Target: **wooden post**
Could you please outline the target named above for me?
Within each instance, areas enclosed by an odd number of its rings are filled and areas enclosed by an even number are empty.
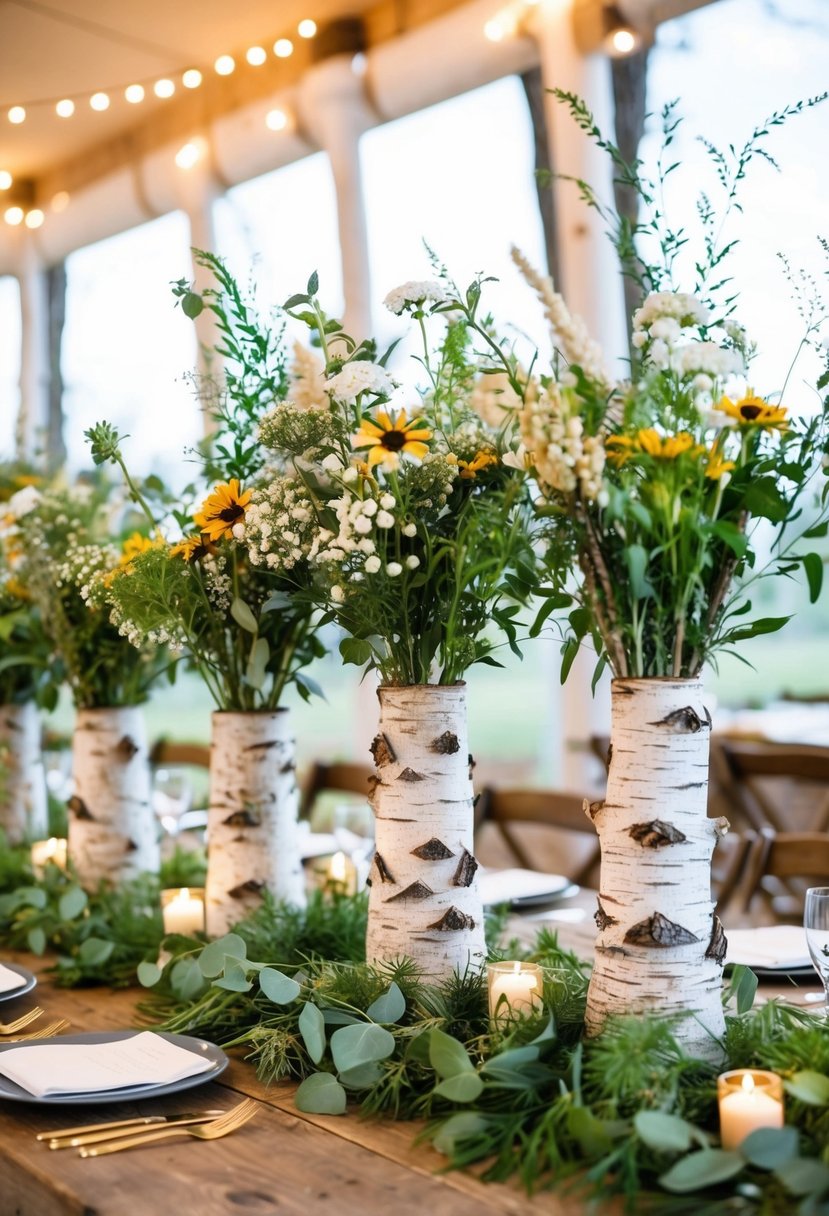
[[[20,459],[32,459],[43,444],[49,409],[49,317],[47,280],[36,249],[33,235],[27,231],[20,234],[19,260],[17,274],[19,285],[22,328],[20,386],[20,403],[16,434],[16,447]]]

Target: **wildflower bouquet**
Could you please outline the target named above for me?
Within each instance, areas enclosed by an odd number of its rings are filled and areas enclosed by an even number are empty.
[[[720,988],[726,937],[710,903],[710,856],[727,823],[706,819],[709,717],[699,676],[705,662],[753,636],[778,630],[789,618],[752,616],[751,590],[762,575],[805,570],[813,600],[821,588],[822,558],[801,542],[827,534],[829,502],[821,461],[829,449],[829,400],[811,417],[792,417],[785,392],[759,395],[749,373],[753,347],[735,314],[736,295],[723,263],[736,241],[723,235],[748,165],[757,154],[769,160],[764,144],[769,132],[808,104],[790,107],[757,128],[744,148],[723,153],[708,144],[724,215],[704,193],[698,203],[702,249],[691,262],[693,291],[677,290],[690,234],[671,228],[661,209],[665,179],[679,167],[679,160],[652,183],[605,141],[580,99],[559,93],[575,119],[611,156],[616,175],[639,194],[642,217],[637,227],[610,219],[623,270],[637,281],[645,298],[633,316],[631,377],[617,380],[604,366],[601,353],[559,294],[517,254],[515,258],[543,304],[551,329],[552,361],[520,415],[521,434],[541,488],[551,589],[562,603],[571,591],[567,573],[574,565],[581,573],[563,652],[562,677],[587,636],[613,674],[613,722],[606,802],[589,806],[603,846],[598,944],[587,1010],[588,1031],[598,1032],[609,1014],[657,1010],[683,1018],[676,1031],[695,1053],[715,1058],[723,1028]],[[808,290],[801,292],[806,331],[801,346],[814,342],[825,312]],[[662,113],[665,148],[673,141],[678,123],[671,105]],[[587,202],[601,208],[587,183],[578,183]]]

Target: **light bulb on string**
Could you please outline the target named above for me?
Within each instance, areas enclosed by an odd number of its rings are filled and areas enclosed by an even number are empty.
[[[137,104],[143,101],[145,96],[145,91],[143,86],[139,84],[133,84],[126,87],[124,94],[126,101],[131,104]]]
[[[193,89],[197,88],[201,85],[203,78],[201,71],[197,69],[188,69],[182,73],[182,85],[188,89]]]
[[[280,38],[274,43],[273,50],[275,55],[279,58],[287,58],[292,54],[294,49],[293,44],[290,39],[284,38]]]
[[[75,113],[75,104],[72,99],[66,98],[58,101],[55,106],[56,114],[62,118],[69,118]]]
[[[7,190],[13,185],[13,176],[8,170],[0,170],[0,190]]]
[[[273,109],[266,114],[265,120],[265,124],[268,129],[274,131],[283,131],[289,126],[289,118],[287,113],[281,109]]]
[[[50,204],[50,209],[55,213],[61,213],[66,209],[70,201],[70,194],[66,191],[58,191],[52,198]]]
[[[20,125],[26,120],[26,111],[24,107],[19,105],[14,105],[7,112],[8,121],[14,125]]]
[[[304,39],[311,39],[317,34],[317,25],[315,21],[311,19],[304,19],[298,23],[297,31],[300,37]]]
[[[262,66],[267,60],[267,53],[264,47],[258,46],[253,46],[248,49],[245,56],[248,64],[255,67]]]
[[[175,161],[178,167],[184,170],[188,170],[194,167],[202,157],[204,150],[202,142],[198,141],[190,141],[182,146],[176,154]]]
[[[5,222],[11,226],[18,226],[23,220],[24,216],[23,209],[18,206],[12,206],[7,208],[4,214]]]
[[[235,61],[232,56],[226,54],[218,57],[214,63],[214,68],[217,74],[221,76],[227,76],[233,73],[235,69]]]
[[[170,78],[161,78],[153,85],[153,91],[156,96],[161,99],[167,99],[173,96],[175,92],[175,84]]]
[[[27,212],[25,216],[25,224],[28,229],[36,229],[42,226],[45,217],[43,211],[37,207]]]
[[[110,105],[110,99],[107,93],[103,92],[95,92],[90,98],[89,103],[91,108],[97,112],[102,112],[107,110]]]

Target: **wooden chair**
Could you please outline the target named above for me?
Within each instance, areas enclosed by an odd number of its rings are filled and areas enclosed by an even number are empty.
[[[174,766],[185,766],[209,769],[210,757],[210,748],[204,745],[185,743],[174,743],[161,738],[152,746],[149,757],[151,766],[155,768]]]
[[[476,805],[475,822],[476,834],[487,823],[493,824],[519,866],[528,869],[539,869],[538,861],[514,831],[520,825],[534,824],[591,837],[589,851],[575,865],[568,877],[580,884],[585,883],[599,860],[600,852],[595,830],[584,810],[584,798],[579,794],[539,789],[498,789],[490,786],[484,788]]]
[[[301,819],[309,819],[317,798],[323,793],[328,791],[358,795],[368,800],[370,792],[370,778],[374,773],[373,767],[355,762],[337,762],[331,763],[315,762],[311,767],[305,782],[301,799],[299,815]]]
[[[795,881],[801,883],[801,896],[810,880],[815,880],[811,885],[829,885],[829,832],[776,833],[768,827],[750,836],[750,852],[743,895],[744,911],[748,912],[756,895],[764,890],[765,880],[774,879],[788,883]]]
[[[719,780],[738,815],[742,815],[750,827],[759,833],[768,827],[780,833],[795,826],[810,831],[823,832],[829,829],[829,747],[748,742],[719,736],[713,755],[718,766]],[[797,795],[798,807],[797,820],[791,820],[793,795]],[[802,787],[806,784],[815,787],[813,798],[805,798]],[[776,782],[780,794],[775,799],[772,788]]]

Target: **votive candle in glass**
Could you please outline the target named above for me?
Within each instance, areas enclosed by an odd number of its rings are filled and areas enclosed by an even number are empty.
[[[332,855],[323,872],[323,884],[325,889],[338,894],[355,895],[358,888],[358,878],[357,869],[352,860],[341,850]]]
[[[62,870],[66,870],[67,862],[67,840],[62,838],[51,838],[33,842],[31,848],[31,861],[34,874],[38,877],[43,877],[47,863],[51,861]]]
[[[783,1083],[781,1076],[769,1071],[746,1069],[739,1069],[718,1076],[718,1097],[722,1148],[727,1150],[736,1149],[750,1133],[760,1128],[780,1128],[784,1123]]]
[[[179,934],[189,937],[205,930],[205,906],[204,889],[184,888],[162,890],[161,895],[162,916],[165,934]]]
[[[543,979],[541,969],[538,964],[516,961],[504,961],[489,964],[487,971],[489,1006],[490,1017],[496,1020],[508,1020],[512,1015],[529,1012],[542,1006]]]

